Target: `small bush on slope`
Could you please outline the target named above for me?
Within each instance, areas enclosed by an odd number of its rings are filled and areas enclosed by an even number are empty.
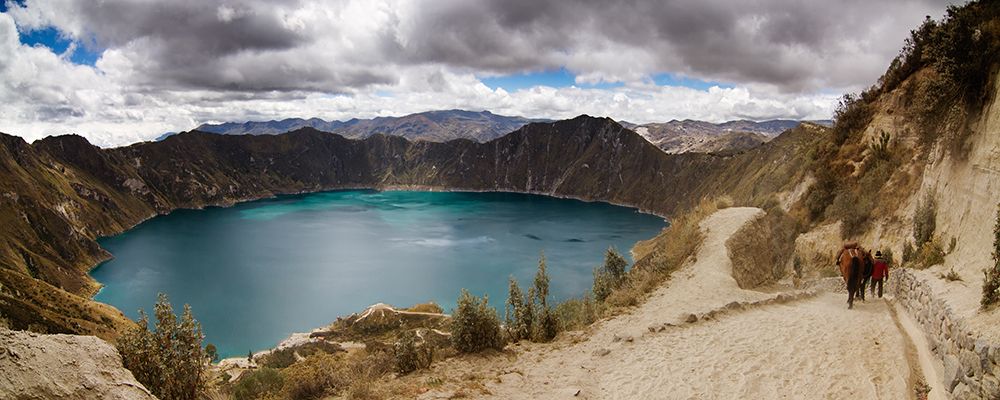
[[[234,386],[231,393],[234,400],[254,400],[276,395],[280,391],[284,384],[283,379],[278,370],[265,367],[258,370],[253,371],[242,377]]]
[[[393,349],[393,353],[396,372],[401,375],[407,374],[416,370],[429,367],[433,361],[433,348],[426,345],[418,345],[416,334],[412,331],[405,331],[400,337]]]
[[[906,264],[913,260],[915,255],[915,250],[910,242],[906,241],[904,244],[902,258],[902,264]]]
[[[534,316],[534,300],[533,289],[530,294],[525,295],[520,288],[515,278],[512,275],[509,279],[509,289],[508,298],[505,307],[505,323],[508,336],[510,340],[515,342],[524,339],[530,339],[533,330]]]
[[[559,323],[555,314],[548,303],[549,283],[549,278],[547,274],[547,267],[544,253],[540,258],[534,282],[533,291],[536,297],[538,309],[536,313],[537,319],[533,336],[533,340],[537,342],[548,342],[555,338],[558,332]]]
[[[916,255],[914,267],[920,269],[925,269],[935,265],[943,264],[944,260],[944,252],[940,244],[935,240],[930,240],[922,245]]]
[[[587,293],[580,298],[566,300],[555,307],[555,313],[559,331],[563,331],[581,329],[593,323],[596,319],[597,311],[594,302],[590,293]]]
[[[492,349],[499,350],[503,348],[503,342],[500,330],[500,325],[495,310],[488,305],[488,297],[479,298],[471,295],[467,290],[463,289],[458,300],[456,308],[453,313],[451,324],[452,342],[458,352],[471,353]]]
[[[148,319],[145,313],[140,311],[141,317],[136,328],[121,337],[118,346],[124,366],[132,372],[136,379],[159,398],[167,400],[194,400],[198,397],[205,383],[206,354],[202,346],[203,336],[200,325],[193,317],[190,307],[185,304],[183,314],[179,323],[166,296],[161,293],[154,307],[154,314],[157,320],[154,330],[148,330]]]
[[[337,373],[340,365],[336,357],[325,353],[319,353],[309,357],[286,368],[281,371],[284,384],[282,391],[284,397],[291,399],[316,399],[328,394],[334,394],[337,390],[346,388],[350,382],[344,375]]]
[[[913,220],[913,237],[918,248],[922,248],[924,244],[932,240],[936,229],[936,202],[931,193],[927,193],[922,200],[918,202]]]
[[[625,279],[625,272],[628,264],[627,260],[612,247],[609,247],[605,255],[604,264],[600,267],[594,269],[593,276],[593,292],[595,297],[598,301],[602,301],[610,295],[611,291],[620,287]]]
[[[994,241],[993,258],[995,263],[993,267],[984,271],[985,277],[983,285],[983,292],[981,302],[981,306],[984,310],[997,303],[1000,298],[1000,206],[998,206],[997,220],[994,231],[995,238]]]

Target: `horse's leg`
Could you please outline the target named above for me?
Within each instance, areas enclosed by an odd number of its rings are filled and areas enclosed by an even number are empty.
[[[852,285],[850,280],[848,283],[848,308],[851,309],[853,308],[853,304],[856,290],[856,285]]]

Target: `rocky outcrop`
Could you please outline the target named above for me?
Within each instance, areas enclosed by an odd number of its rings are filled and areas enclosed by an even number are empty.
[[[131,372],[124,368],[117,350],[106,342],[93,336],[45,335],[20,331],[11,331],[0,327],[0,398],[15,400],[44,399],[117,399],[154,400],[154,396],[141,384],[135,380]]]

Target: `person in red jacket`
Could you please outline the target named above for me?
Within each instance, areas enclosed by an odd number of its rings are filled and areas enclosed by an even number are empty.
[[[876,251],[874,264],[871,279],[871,291],[873,296],[875,294],[876,286],[878,287],[878,297],[881,298],[883,290],[883,283],[888,277],[889,268],[888,263],[884,260],[880,251]]]

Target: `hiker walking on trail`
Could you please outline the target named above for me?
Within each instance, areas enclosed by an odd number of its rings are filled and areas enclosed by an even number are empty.
[[[878,297],[882,299],[883,287],[883,283],[888,277],[888,271],[889,267],[887,262],[884,260],[880,251],[876,251],[874,265],[871,278],[871,291],[874,296],[877,285],[878,289]]]

